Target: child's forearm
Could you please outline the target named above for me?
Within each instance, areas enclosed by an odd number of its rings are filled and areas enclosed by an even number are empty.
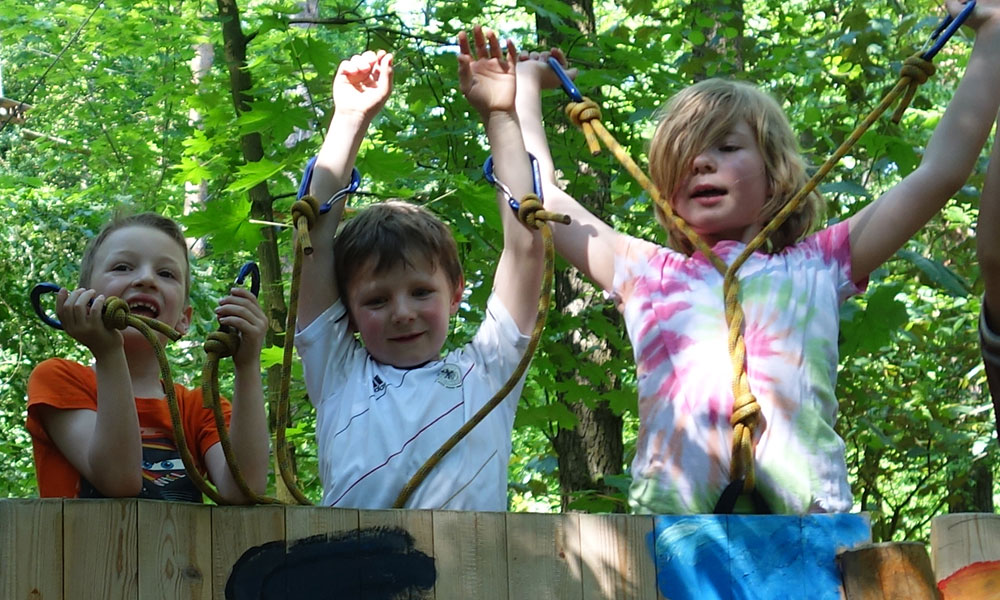
[[[370,123],[370,119],[363,114],[353,111],[335,111],[315,164],[310,188],[310,192],[321,204],[325,203],[335,194],[349,184],[357,155]],[[336,230],[343,208],[343,201],[332,206],[330,211],[318,219],[317,228],[323,228],[328,235],[319,236],[318,242],[330,241]]]
[[[252,491],[262,495],[266,490],[269,453],[269,436],[264,408],[264,399],[259,362],[255,368],[251,365],[238,366],[236,370],[229,432],[233,450],[243,477]],[[228,500],[236,502],[243,502],[247,501],[235,483],[228,464],[216,484],[221,494]]]
[[[541,88],[538,82],[531,78],[519,78],[516,99],[516,106],[524,144],[528,152],[534,156],[538,162],[544,190],[550,187],[558,187],[555,175],[554,164],[548,144],[542,116],[541,93]]]
[[[86,454],[89,468],[82,474],[104,495],[110,497],[131,497],[139,494],[142,487],[142,445],[136,405],[127,362],[123,350],[98,358],[95,362],[97,385],[97,408],[93,431]]]

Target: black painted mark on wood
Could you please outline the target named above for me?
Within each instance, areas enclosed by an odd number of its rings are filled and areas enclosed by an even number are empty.
[[[275,541],[249,549],[235,562],[226,585],[225,596],[227,600],[417,600],[428,597],[426,592],[432,589],[436,578],[434,559],[414,548],[413,539],[407,531],[397,528],[370,528],[361,530],[314,536],[293,542]]]

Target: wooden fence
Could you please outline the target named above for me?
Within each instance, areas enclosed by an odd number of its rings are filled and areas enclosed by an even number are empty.
[[[206,599],[265,600],[319,598],[382,600],[401,598],[436,600],[659,599],[841,598],[841,588],[834,553],[867,541],[868,527],[864,515],[832,515],[801,517],[651,517],[618,515],[376,511],[283,506],[215,507],[128,499],[124,500],[0,500],[0,600]],[[1000,515],[966,516],[938,534],[955,556],[935,564],[942,580],[972,563],[992,564],[1000,576]]]

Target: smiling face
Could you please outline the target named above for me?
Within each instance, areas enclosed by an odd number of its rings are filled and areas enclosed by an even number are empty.
[[[367,261],[353,274],[348,283],[347,305],[352,324],[360,334],[367,350],[372,357],[382,363],[401,368],[415,367],[439,358],[449,330],[450,317],[456,313],[462,296],[463,285],[453,286],[444,269],[422,258],[409,264],[401,262],[376,271],[374,259]]]
[[[710,245],[722,240],[735,240],[748,242],[761,230],[763,207],[770,193],[765,163],[750,125],[741,119],[719,139],[694,156],[688,173],[683,176],[671,198],[671,204],[675,212],[680,216]]]
[[[154,318],[184,333],[190,323],[191,307],[187,305],[187,271],[188,267],[186,249],[166,233],[156,228],[142,225],[129,225],[113,231],[107,235],[93,253],[92,269],[85,280],[87,286],[106,296],[116,296],[124,300],[133,314]]]

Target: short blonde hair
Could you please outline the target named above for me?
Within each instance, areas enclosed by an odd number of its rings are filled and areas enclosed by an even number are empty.
[[[663,202],[668,202],[693,163],[696,156],[728,134],[739,121],[745,121],[753,132],[764,162],[771,195],[762,207],[761,224],[767,224],[808,181],[804,163],[795,135],[783,110],[773,98],[752,84],[722,79],[708,79],[690,86],[673,96],[660,112],[660,119],[649,147],[649,166],[651,179],[661,194]],[[797,241],[812,230],[818,220],[822,200],[818,191],[812,191],[800,206],[769,238],[763,250],[774,253]],[[688,254],[693,252],[694,246],[667,217],[661,206],[655,206],[656,218],[668,233],[671,247]]]

